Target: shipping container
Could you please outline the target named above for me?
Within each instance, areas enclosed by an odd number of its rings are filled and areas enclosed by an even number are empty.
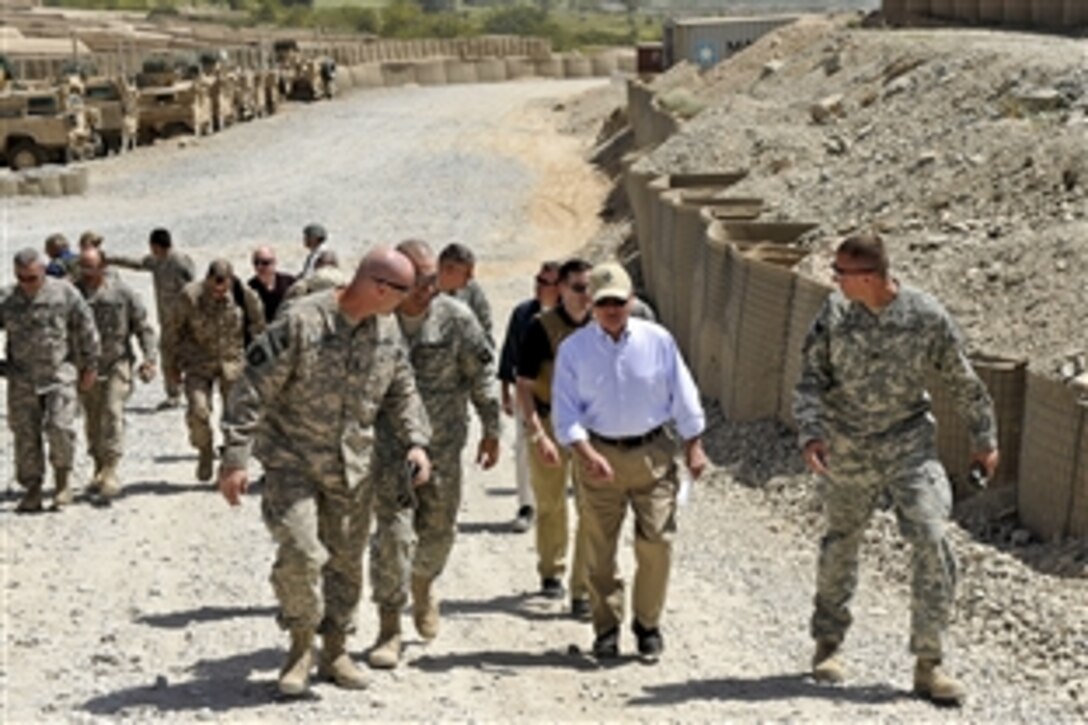
[[[723,17],[675,19],[667,22],[664,29],[664,47],[666,68],[683,61],[688,61],[706,70],[751,44],[768,33],[795,20],[796,16],[763,16],[759,17]]]

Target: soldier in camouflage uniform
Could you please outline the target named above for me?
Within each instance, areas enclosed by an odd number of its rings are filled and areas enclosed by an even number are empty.
[[[205,279],[185,285],[179,298],[174,325],[168,332],[173,336],[167,346],[175,351],[175,369],[164,369],[164,373],[179,382],[183,379],[187,403],[186,421],[189,431],[190,443],[198,450],[199,458],[196,476],[200,481],[210,480],[213,472],[213,435],[210,425],[213,385],[218,384],[222,401],[229,399],[230,388],[240,376],[245,365],[245,350],[249,342],[266,328],[261,302],[255,292],[235,277],[230,262],[218,258],[210,264]]]
[[[54,505],[57,509],[71,502],[70,475],[73,464],[76,432],[77,389],[88,390],[94,385],[99,354],[99,342],[90,308],[70,282],[46,277],[45,262],[35,249],[23,249],[15,255],[14,265],[17,284],[0,291],[0,328],[6,331],[8,423],[14,437],[16,480],[26,491],[16,510],[25,513],[41,511],[45,461],[42,440],[43,432],[49,446],[49,459],[54,471],[55,488]]]
[[[225,441],[219,477],[220,490],[232,505],[238,505],[246,487],[246,467],[252,445],[265,470],[262,515],[279,548],[270,578],[280,607],[279,623],[291,632],[291,649],[279,680],[279,690],[288,695],[302,694],[308,687],[313,636],[319,630],[324,638],[320,672],[343,687],[365,687],[366,681],[345,650],[346,636],[351,631],[362,585],[362,556],[368,532],[371,500],[370,463],[373,424],[381,411],[406,459],[419,467],[415,485],[423,484],[431,473],[425,449],[431,433],[397,325],[388,314],[402,301],[415,279],[410,261],[387,247],[368,252],[349,287],[314,294],[296,302],[248,350],[245,372],[235,387],[221,422]],[[393,463],[398,470],[405,470],[405,459]]]
[[[492,317],[490,305],[482,288],[474,278],[476,258],[471,249],[459,243],[451,243],[446,246],[439,255],[438,264],[438,289],[462,301],[473,311],[490,342],[494,345],[492,330]]]
[[[337,254],[332,250],[325,250],[317,257],[314,271],[304,278],[297,279],[288,289],[278,314],[288,307],[293,301],[310,294],[332,288],[342,288],[350,281],[348,277],[339,266]]]
[[[150,254],[140,258],[133,258],[110,254],[108,261],[111,266],[148,271],[152,273],[156,299],[160,338],[160,353],[163,372],[175,369],[175,349],[170,346],[177,337],[174,330],[176,323],[176,314],[182,289],[196,278],[195,267],[188,256],[173,249],[172,239],[169,230],[158,228],[152,231],[149,238]],[[179,407],[180,403],[180,386],[176,379],[164,374],[164,384],[167,397],[159,406],[159,410]]]
[[[874,235],[847,238],[838,248],[834,265],[840,292],[831,295],[811,327],[804,344],[802,376],[795,391],[794,410],[806,465],[825,479],[826,534],[821,542],[812,633],[817,642],[813,673],[821,681],[841,681],[845,675],[837,654],[852,619],[848,606],[857,584],[858,549],[872,512],[885,496],[894,504],[901,531],[913,546],[911,651],[918,658],[914,676],[916,692],[941,703],[959,704],[966,694],[962,685],[941,668],[944,636],[952,608],[956,574],[954,557],[944,529],[952,504],[950,484],[936,456],[935,425],[925,384],[927,371],[936,370],[952,393],[969,427],[974,448],[973,461],[991,476],[997,464],[996,425],[991,400],[965,355],[962,337],[948,313],[933,297],[899,283],[888,274],[888,260],[881,239]]]
[[[89,452],[94,462],[94,476],[89,486],[92,494],[107,500],[119,494],[120,490],[117,468],[123,453],[123,407],[133,388],[133,364],[135,359],[131,338],[136,337],[144,359],[139,368],[139,376],[146,382],[153,378],[156,365],[156,336],[148,321],[146,309],[137,294],[115,275],[108,275],[106,266],[98,249],[92,245],[84,248],[80,255],[81,278],[78,287],[92,310],[100,339],[101,354],[99,359],[97,381],[91,389],[81,394]]]
[[[438,604],[432,592],[433,583],[445,566],[453,544],[462,486],[461,453],[468,435],[467,403],[471,400],[484,430],[475,458],[487,469],[497,462],[500,427],[500,402],[495,382],[495,354],[476,318],[465,305],[446,295],[439,295],[436,285],[437,267],[434,253],[425,242],[410,239],[397,248],[414,262],[416,278],[414,290],[398,309],[396,317],[407,340],[411,365],[434,432],[430,447],[434,468],[431,485],[419,488],[414,508],[402,498],[404,471],[398,464],[404,454],[388,418],[380,415],[376,427],[375,464],[375,505],[376,531],[371,550],[372,596],[379,609],[381,631],[368,659],[373,667],[392,668],[398,663],[400,652],[400,612],[406,601],[410,581],[415,627],[424,640],[434,639],[438,626]]]

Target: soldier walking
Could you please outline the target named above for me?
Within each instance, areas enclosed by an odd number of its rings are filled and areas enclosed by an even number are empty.
[[[414,506],[402,496],[404,473],[399,463],[403,459],[405,444],[398,441],[392,422],[384,414],[377,419],[374,463],[376,532],[371,549],[371,574],[373,581],[373,598],[378,607],[381,629],[368,660],[376,668],[395,668],[400,656],[400,611],[405,606],[410,582],[414,624],[420,636],[429,641],[438,634],[439,609],[432,585],[443,570],[451,552],[462,491],[461,453],[467,440],[468,426],[467,405],[470,400],[481,422],[483,433],[475,458],[486,470],[498,460],[500,424],[500,404],[495,383],[495,354],[475,316],[464,304],[437,291],[437,263],[431,247],[420,240],[409,240],[396,248],[414,262],[415,282],[413,290],[397,309],[396,318],[407,341],[412,369],[433,430],[429,451],[433,462],[431,483],[418,489]]]
[[[230,262],[218,258],[210,264],[204,280],[193,282],[185,286],[181,293],[168,347],[176,352],[175,368],[163,370],[179,384],[183,382],[187,403],[186,421],[191,445],[198,450],[199,458],[196,475],[199,481],[209,481],[213,473],[213,434],[210,424],[213,387],[218,384],[221,400],[228,400],[231,387],[240,376],[245,364],[245,350],[249,342],[265,329],[264,315],[258,295],[234,277]]]
[[[121,485],[117,471],[123,452],[124,404],[133,390],[133,365],[135,357],[131,340],[136,337],[144,359],[138,368],[139,377],[146,383],[154,377],[156,366],[156,336],[148,321],[146,309],[137,294],[115,275],[108,275],[104,260],[96,247],[88,246],[81,252],[79,262],[81,277],[78,287],[92,311],[100,339],[101,352],[98,363],[96,384],[80,394],[85,416],[85,426],[89,451],[94,463],[94,475],[89,486],[91,494],[107,501],[120,493]]]
[[[174,341],[178,338],[174,330],[177,319],[176,312],[178,308],[182,289],[196,278],[195,267],[188,256],[174,249],[170,232],[164,228],[156,228],[149,234],[149,254],[138,259],[114,254],[107,255],[110,266],[148,271],[152,273],[155,295],[160,338],[160,357],[163,372],[176,369]],[[161,410],[179,407],[181,403],[180,385],[173,376],[163,374],[166,397],[157,407]]]
[[[367,682],[346,651],[346,639],[353,626],[362,586],[362,556],[368,534],[372,487],[369,469],[374,418],[381,412],[407,452],[394,467],[404,471],[407,461],[419,469],[413,484],[422,485],[430,476],[430,463],[424,448],[430,441],[430,430],[395,319],[388,316],[412,288],[415,277],[411,261],[390,248],[375,248],[364,257],[349,287],[313,294],[294,302],[249,349],[244,373],[235,387],[222,420],[224,444],[218,487],[231,505],[238,505],[247,486],[246,466],[252,450],[265,469],[262,516],[278,547],[271,580],[280,608],[278,622],[291,633],[291,647],[277,684],[281,693],[298,696],[308,690],[314,634],[323,634],[320,674],[345,688],[363,688]]]
[[[491,308],[483,289],[474,277],[476,260],[475,255],[467,246],[455,242],[447,245],[441,252],[438,259],[438,289],[464,302],[475,314],[489,341],[493,341]]]
[[[826,481],[824,500],[828,528],[820,544],[815,605],[810,628],[816,644],[812,675],[820,681],[841,682],[846,674],[838,653],[853,618],[848,607],[856,588],[859,545],[875,507],[886,497],[893,503],[903,536],[912,544],[912,604],[910,650],[917,658],[914,674],[915,692],[943,704],[960,704],[966,695],[964,686],[944,670],[944,637],[952,610],[956,573],[955,561],[944,527],[952,506],[951,486],[936,454],[935,424],[925,383],[926,373],[936,370],[951,391],[968,426],[974,448],[973,461],[990,477],[998,462],[996,422],[990,397],[966,358],[962,337],[948,313],[932,296],[903,285],[890,276],[887,253],[879,235],[847,237],[838,247],[833,268],[840,290],[830,296],[808,332],[804,345],[802,375],[794,394],[794,412],[799,428],[799,440],[807,466]]]
[[[55,482],[54,507],[58,509],[71,502],[70,474],[73,466],[76,431],[77,389],[88,390],[94,385],[100,348],[91,310],[75,288],[66,281],[46,277],[46,263],[36,250],[27,247],[14,256],[14,268],[17,284],[0,291],[0,326],[6,333],[8,423],[14,438],[16,480],[27,491],[15,509],[21,513],[40,512],[43,507],[42,489],[45,472],[45,459],[42,438],[46,438]]]

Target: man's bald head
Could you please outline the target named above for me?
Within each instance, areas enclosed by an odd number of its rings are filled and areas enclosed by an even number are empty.
[[[401,242],[396,246],[396,250],[400,252],[409,258],[417,268],[429,262],[433,264],[437,259],[432,247],[426,241],[418,239],[409,239]]]
[[[415,269],[411,260],[402,253],[388,246],[379,246],[370,250],[360,262],[352,282],[339,295],[339,307],[344,314],[357,322],[376,314],[388,314],[397,307],[415,284]]]

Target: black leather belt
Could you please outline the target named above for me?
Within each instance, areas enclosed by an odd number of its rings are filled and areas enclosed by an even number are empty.
[[[620,438],[611,438],[603,436],[591,431],[590,434],[591,438],[602,443],[616,447],[623,448],[637,448],[654,440],[664,432],[664,426],[659,426],[642,435]]]

